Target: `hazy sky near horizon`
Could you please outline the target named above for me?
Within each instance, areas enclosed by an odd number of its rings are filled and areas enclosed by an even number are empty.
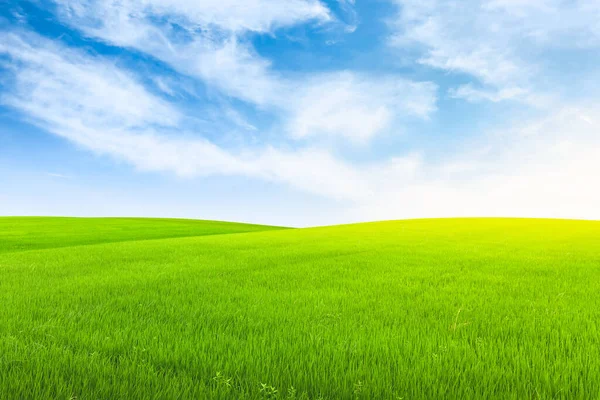
[[[104,0],[7,0],[0,2],[0,215],[152,216],[234,220],[298,226],[419,217],[502,216],[600,219],[600,0]]]

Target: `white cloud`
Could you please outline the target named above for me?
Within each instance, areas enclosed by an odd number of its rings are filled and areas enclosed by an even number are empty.
[[[318,0],[288,0],[275,2],[268,0],[204,0],[200,1],[190,0],[144,0],[140,1],[128,0],[119,1],[111,0],[56,0],[65,15],[87,25],[89,29],[95,29],[109,33],[116,27],[132,27],[134,23],[141,23],[154,16],[163,16],[190,30],[205,29],[212,27],[232,32],[252,31],[257,32],[270,32],[276,28],[294,25],[308,20],[327,21],[332,18],[329,9]],[[127,31],[131,36],[135,32]],[[114,21],[115,16],[119,21]]]
[[[399,117],[413,116],[425,118],[436,109],[436,86],[430,83],[418,83],[395,77],[378,77],[359,75],[348,71],[321,75],[297,90],[291,105],[292,117],[289,122],[289,130],[293,137],[300,138],[315,136],[340,136],[362,144],[387,128],[393,122],[397,122]]]
[[[182,129],[179,112],[146,90],[137,80],[111,62],[68,49],[34,35],[2,33],[0,43],[0,52],[11,59],[2,63],[13,76],[12,84],[0,99],[44,128],[89,150],[125,161],[142,170],[171,172],[184,176],[237,175],[284,184],[301,191],[313,193],[340,201],[340,207],[349,207],[350,219],[362,219],[470,215],[495,215],[599,218],[600,188],[596,183],[600,164],[600,111],[596,106],[566,107],[545,118],[527,123],[516,121],[515,127],[483,138],[481,145],[472,145],[452,152],[442,161],[430,161],[425,153],[415,152],[388,160],[360,164],[343,161],[318,148],[282,149],[271,147],[247,147],[232,152]]]
[[[476,87],[472,84],[465,84],[457,87],[449,89],[448,93],[451,97],[464,99],[470,102],[475,103],[483,101],[488,101],[496,103],[503,101],[514,100],[536,107],[543,107],[548,108],[556,101],[555,96],[548,94],[540,94],[526,90],[520,87],[514,87],[508,86],[495,89]]]
[[[225,94],[288,118],[285,125],[293,138],[315,137],[320,135],[349,137],[356,142],[363,142],[384,130],[390,123],[408,115],[426,119],[435,109],[436,94],[433,84],[414,82],[397,77],[360,76],[349,72],[301,75],[291,78],[283,76],[273,69],[270,62],[257,54],[240,32],[272,32],[275,28],[316,20],[324,22],[332,19],[330,11],[318,1],[296,0],[272,3],[265,0],[242,1],[238,0],[195,2],[182,0],[133,2],[129,1],[88,0],[84,3],[72,0],[57,0],[61,18],[72,26],[91,36],[118,46],[133,48],[156,57],[181,73],[198,79]],[[352,7],[352,3],[344,2],[346,8]]]
[[[16,108],[22,109],[35,116],[40,111],[47,115],[47,122],[61,124],[65,121],[79,120],[84,109],[87,124],[104,125],[108,128],[118,125],[130,129],[138,127],[141,123],[148,125],[176,126],[181,116],[165,102],[156,97],[148,96],[144,88],[126,73],[108,62],[100,63],[88,57],[55,44],[36,35],[19,35],[3,31],[0,43],[0,52],[12,56],[13,63],[6,66],[15,73],[14,92],[4,93],[3,102]],[[59,105],[51,113],[43,110]]]
[[[450,90],[449,92],[452,97],[457,98],[462,98],[472,102],[477,102],[483,100],[489,100],[487,101],[497,102],[514,99],[528,94],[527,90],[517,87],[510,87],[504,88],[494,91],[476,88],[471,84],[466,84]]]
[[[331,19],[329,10],[317,0],[291,0],[280,2],[273,2],[265,0],[231,0],[217,1],[163,0],[127,1],[99,0],[56,0],[60,18],[70,25],[90,36],[120,47],[129,47],[149,54],[165,62],[180,72],[200,79],[234,97],[263,106],[278,102],[283,84],[278,76],[270,71],[270,63],[255,53],[251,46],[239,37],[246,31],[266,33],[278,28],[314,20],[325,22]]]
[[[70,179],[70,176],[58,173],[50,172],[46,172],[45,174],[50,177],[57,178],[66,179]]]
[[[470,88],[455,89],[453,93],[471,99],[499,101],[509,99],[530,102],[548,87],[538,77],[544,75],[540,72],[549,67],[541,54],[546,50],[600,47],[599,27],[600,9],[597,1],[579,0],[567,2],[559,0],[476,0],[463,1],[447,0],[395,0],[399,8],[399,15],[392,25],[394,33],[390,42],[399,48],[416,47],[422,52],[418,62],[430,67],[473,76],[484,89],[476,93]]]
[[[355,6],[355,0],[337,0],[338,4],[348,20],[348,24],[344,30],[347,33],[351,33],[355,32],[358,26],[360,20],[357,12]]]
[[[514,126],[480,138],[482,144],[469,147],[440,163],[423,163],[412,181],[405,180],[403,184],[383,186],[379,194],[349,211],[351,216],[359,215],[361,220],[420,217],[478,216],[504,216],[600,219],[600,187],[597,183],[600,166],[600,131],[599,106],[564,107],[553,111],[550,116],[530,121],[515,121]]]
[[[155,76],[151,78],[154,83],[159,90],[164,93],[170,96],[176,96],[177,93],[172,84],[167,78],[160,76]]]
[[[282,150],[272,148],[246,148],[233,153],[182,129],[178,112],[149,92],[131,76],[113,64],[63,47],[33,34],[2,33],[0,44],[0,53],[10,56],[10,61],[3,63],[13,75],[13,85],[1,97],[2,103],[20,111],[27,117],[49,131],[97,153],[104,154],[129,162],[141,170],[173,172],[182,176],[240,175],[282,183],[301,190],[341,199],[346,199],[364,196],[368,189],[354,168],[318,149]]]

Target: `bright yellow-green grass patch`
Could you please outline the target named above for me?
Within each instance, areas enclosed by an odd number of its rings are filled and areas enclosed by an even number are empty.
[[[74,221],[82,225],[67,235],[71,221],[37,220],[35,237],[14,233],[31,229],[17,221],[0,220],[0,241],[13,235],[0,258],[0,398],[157,399],[359,398],[364,399],[525,398],[600,399],[600,222],[509,219],[457,219],[401,221],[294,230],[279,230],[138,241],[161,237],[157,225],[147,225],[155,233],[144,235],[141,224],[125,241],[114,239],[114,232],[105,229],[96,241],[83,225],[98,221]],[[192,228],[170,230],[164,225],[163,236],[193,236]],[[52,241],[72,247],[49,248]]]

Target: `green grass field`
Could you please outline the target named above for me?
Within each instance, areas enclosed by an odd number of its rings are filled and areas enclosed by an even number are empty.
[[[0,399],[8,399],[432,399],[600,399],[600,222],[510,219],[455,219],[399,221],[304,229],[286,229],[205,221],[118,219],[0,218]]]

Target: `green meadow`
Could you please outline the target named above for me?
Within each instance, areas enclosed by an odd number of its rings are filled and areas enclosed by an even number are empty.
[[[0,399],[536,399],[600,399],[600,222],[584,221],[508,219],[444,219],[395,221],[304,229],[294,229],[205,221],[152,219],[0,218]]]

